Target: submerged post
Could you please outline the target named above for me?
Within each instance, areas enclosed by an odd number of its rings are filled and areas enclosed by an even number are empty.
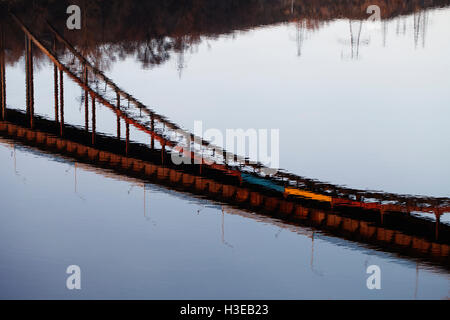
[[[60,86],[60,135],[63,136],[64,130],[64,89],[63,84],[64,86],[63,79],[63,72],[61,68],[60,70],[59,76],[60,84],[59,82]]]
[[[0,84],[1,100],[1,109],[2,119],[6,121],[6,91],[5,70],[5,49],[4,30],[4,26],[2,23],[1,27],[0,36],[0,78],[1,86]]]

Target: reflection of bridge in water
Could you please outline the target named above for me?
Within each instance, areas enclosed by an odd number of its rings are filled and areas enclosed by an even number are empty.
[[[232,154],[187,132],[147,107],[116,85],[82,56],[49,24],[48,29],[53,36],[52,41],[33,34],[17,17],[12,16],[25,34],[26,42],[26,84],[27,112],[7,109],[6,100],[5,57],[2,43],[1,57],[2,119],[0,123],[0,131],[3,136],[39,149],[83,162],[98,168],[111,169],[119,174],[167,186],[172,189],[228,204],[233,207],[281,218],[285,221],[284,225],[307,225],[344,238],[376,246],[386,251],[391,251],[448,267],[450,246],[450,226],[440,223],[441,215],[450,211],[450,198],[416,197],[351,189],[317,181],[281,171],[269,175],[263,165]],[[34,105],[33,60],[33,48],[39,48],[54,64],[55,119],[49,120],[36,114]],[[64,74],[85,90],[85,128],[79,128],[64,122]],[[96,103],[100,103],[113,111],[117,117],[117,137],[112,137],[96,132]],[[198,164],[174,165],[170,160],[173,152],[180,152],[198,161]],[[133,142],[130,138],[130,125],[149,135],[148,144]],[[194,148],[186,147],[174,136],[174,132],[186,134],[194,143]],[[418,218],[411,214],[416,211],[433,214],[436,222]],[[93,79],[105,82],[105,89],[92,88]],[[121,122],[125,122],[126,132],[124,139],[120,136]],[[57,55],[55,48],[64,46],[64,54]]]

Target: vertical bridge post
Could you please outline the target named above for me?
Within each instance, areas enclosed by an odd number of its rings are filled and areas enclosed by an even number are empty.
[[[58,92],[58,69],[56,64],[54,62],[54,100],[55,118],[55,122],[57,126],[59,122],[59,115]],[[54,38],[53,45],[53,50],[56,57],[56,38]]]
[[[151,138],[151,148],[153,151],[154,147],[154,133],[153,135],[154,131],[154,119],[153,112],[150,117],[151,117],[151,129],[152,133]]]
[[[130,122],[126,121],[126,144],[125,148],[126,154],[128,157],[129,149],[129,134],[130,136],[129,127],[129,123]]]
[[[434,212],[436,221],[435,224],[435,240],[437,241],[439,237],[439,233],[440,217],[442,213],[440,208],[436,208]]]
[[[381,224],[384,224],[384,220],[385,208],[384,209],[383,204],[381,204],[380,213],[380,220]]]
[[[33,62],[32,43],[31,39],[25,34],[25,46],[26,78],[26,96],[27,116],[29,116],[30,123],[30,127],[33,128],[34,108],[34,96],[33,73]]]
[[[118,112],[117,114],[117,139],[120,140],[120,134],[121,130],[120,125],[120,117]],[[116,93],[117,101],[117,108],[119,112],[120,110],[120,95],[117,91]]]
[[[60,94],[60,135],[63,136],[64,132],[64,87],[63,78],[64,76],[63,71],[61,68],[59,74]]]
[[[25,48],[24,52],[25,60],[25,73],[26,77],[25,81],[26,93],[26,110],[27,118],[29,115],[29,70],[29,61],[28,48],[29,44],[27,35],[25,35]]]
[[[29,37],[29,50],[30,74],[30,127],[33,128],[34,126],[34,75],[33,54],[33,43]]]
[[[96,113],[95,98],[94,94],[90,95],[92,96],[92,145],[96,144],[95,143],[96,125]]]
[[[88,70],[86,65],[84,65],[84,83],[86,86],[84,93],[85,107],[85,129],[86,133],[88,132],[89,128],[89,99],[88,90],[87,88],[89,79],[88,78]]]
[[[1,102],[1,115],[3,120],[6,120],[6,90],[5,69],[5,48],[4,29],[4,25],[2,22],[0,33],[0,78],[1,86],[0,84]]]

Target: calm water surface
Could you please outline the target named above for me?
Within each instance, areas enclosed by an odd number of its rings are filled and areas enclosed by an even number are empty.
[[[282,221],[242,211],[153,184],[146,184],[22,146],[16,142],[2,138],[0,142],[0,184],[2,208],[0,212],[0,298],[51,298],[74,299],[84,298],[167,299],[343,299],[347,298],[376,299],[447,299],[450,295],[450,278],[447,270],[325,234],[312,228],[285,225]],[[450,127],[448,123],[450,116],[450,41],[450,9],[434,9],[420,12],[426,23],[415,26],[416,14],[401,16],[373,26],[347,19],[329,21],[312,28],[297,22],[272,24],[212,37],[206,36],[182,52],[174,52],[163,64],[147,67],[135,53],[119,57],[113,45],[106,73],[122,88],[184,128],[193,130],[195,120],[202,120],[205,128],[280,129],[280,167],[300,175],[351,187],[407,194],[450,197]],[[51,119],[53,114],[53,66],[44,58],[35,64],[35,107],[38,113]],[[22,58],[7,67],[8,108],[25,109],[24,63]],[[67,123],[83,126],[84,116],[80,88],[67,79],[65,85],[65,115]],[[68,291],[65,285],[67,265],[80,265],[82,272],[82,290]],[[97,112],[98,131],[115,134],[115,115],[100,105]],[[367,290],[366,267],[375,264],[382,269],[382,290]],[[131,138],[141,142],[146,138],[132,128]],[[359,45],[355,44],[350,33],[360,30]]]

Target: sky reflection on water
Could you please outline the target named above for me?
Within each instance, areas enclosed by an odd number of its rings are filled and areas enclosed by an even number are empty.
[[[367,299],[448,299],[450,295],[448,271],[328,235],[309,227],[285,228],[282,221],[267,218],[251,219],[252,214],[237,214],[236,210],[170,190],[164,187],[101,174],[89,167],[53,156],[46,156],[2,139],[0,146],[0,166],[2,210],[0,216],[0,298],[125,299],[344,299],[348,298]],[[362,25],[359,49],[351,46],[349,30],[358,30],[360,22],[343,19],[329,21],[317,28],[305,29],[296,22],[275,24],[215,37],[205,37],[186,51],[174,53],[163,63],[145,69],[139,58],[131,55],[108,63],[107,74],[121,87],[186,129],[193,130],[194,120],[202,120],[206,128],[280,128],[280,166],[296,174],[351,187],[399,193],[450,197],[449,109],[450,57],[450,12],[449,8],[426,11],[426,30],[414,28],[416,15],[400,16],[372,31]],[[39,113],[52,119],[53,101],[51,82],[54,70],[43,60],[35,72],[35,103]],[[7,67],[8,105],[18,109],[24,106],[24,74],[23,59]],[[82,126],[84,122],[80,88],[70,81],[65,81],[66,121]],[[66,266],[77,263],[82,269],[82,291],[68,291],[65,286]],[[382,290],[368,290],[366,268],[372,264],[380,265],[382,272]],[[115,134],[114,115],[98,105],[98,131]],[[146,137],[131,129],[132,140],[143,141]]]

